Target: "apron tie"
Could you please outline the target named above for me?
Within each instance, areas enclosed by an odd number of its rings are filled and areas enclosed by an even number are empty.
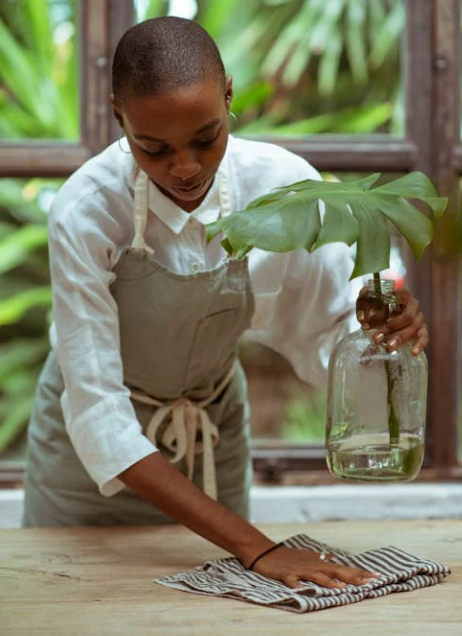
[[[131,397],[138,402],[159,407],[151,419],[146,430],[146,437],[155,445],[160,443],[175,454],[170,463],[176,463],[184,458],[186,462],[188,479],[192,480],[194,469],[195,455],[203,453],[203,490],[207,495],[216,500],[217,494],[214,448],[219,440],[219,434],[218,427],[211,421],[205,408],[227,387],[235,373],[235,365],[233,365],[225,377],[205,400],[194,402],[186,398],[180,398],[171,402],[162,402],[145,394],[134,391],[131,392]],[[170,420],[162,434],[158,435],[159,429],[169,415]],[[196,440],[198,430],[202,436],[202,443]]]
[[[135,232],[131,247],[135,249],[139,249],[144,250],[151,254],[154,254],[154,250],[146,244],[144,236],[147,222],[148,197],[149,191],[149,179],[145,173],[140,172],[135,181],[134,190],[134,228]]]

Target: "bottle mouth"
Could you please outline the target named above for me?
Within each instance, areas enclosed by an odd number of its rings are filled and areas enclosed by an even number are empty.
[[[383,294],[391,293],[395,292],[395,281],[391,279],[382,279],[378,280],[374,279],[369,279],[367,282],[367,287],[369,291],[374,292],[379,292]]]

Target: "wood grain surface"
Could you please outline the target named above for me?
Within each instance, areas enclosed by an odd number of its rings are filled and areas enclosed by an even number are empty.
[[[214,598],[181,592],[152,583],[154,578],[194,568],[208,558],[225,556],[224,552],[184,528],[175,526],[146,527],[0,530],[0,636],[139,636],[144,635],[179,636],[187,635],[216,636],[291,636],[337,634],[341,636],[358,635],[433,636],[462,634],[462,522],[457,520],[340,522],[261,526],[276,542],[299,532],[353,552],[393,545],[419,556],[442,562],[452,568],[452,575],[439,585],[412,592],[395,594],[345,607],[329,609],[307,614],[295,614],[228,599]]]

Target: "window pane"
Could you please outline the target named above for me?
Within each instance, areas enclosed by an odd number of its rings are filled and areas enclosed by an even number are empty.
[[[283,357],[267,348],[249,341],[242,345],[240,357],[245,370],[249,386],[249,398],[251,410],[251,433],[253,441],[260,446],[280,446],[286,444],[319,444],[324,442],[326,403],[326,392],[314,388],[299,379],[288,362]]]
[[[51,293],[49,281],[46,226],[47,214],[51,201],[61,182],[54,180],[35,180],[2,179],[0,183],[0,466],[22,463],[25,450],[26,428],[32,406],[37,378],[49,348],[48,335],[48,324],[51,305]]]
[[[0,5],[0,140],[39,139],[58,139],[75,140],[79,137],[78,124],[78,88],[75,32],[77,0],[7,0]]]
[[[227,71],[233,76],[235,93],[232,109],[238,118],[237,132],[241,134],[268,134],[282,136],[301,136],[317,133],[353,134],[386,133],[404,136],[404,111],[402,81],[401,44],[405,21],[405,3],[401,0],[332,0],[328,3],[318,0],[262,0],[258,2],[196,0],[163,2],[135,0],[138,20],[167,13],[195,19],[205,27],[216,41],[223,57]]]

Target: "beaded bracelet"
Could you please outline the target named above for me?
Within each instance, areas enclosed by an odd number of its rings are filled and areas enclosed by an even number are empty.
[[[280,547],[284,545],[283,541],[272,546],[261,553],[255,558],[247,568],[248,570],[252,570],[255,565],[261,558]]]

